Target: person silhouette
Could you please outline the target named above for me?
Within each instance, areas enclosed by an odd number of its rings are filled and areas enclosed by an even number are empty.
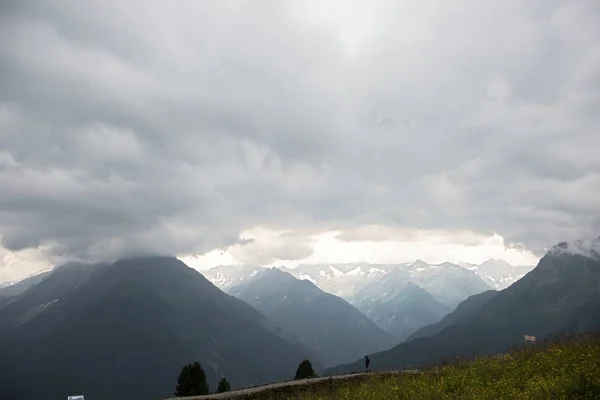
[[[365,368],[367,372],[370,372],[369,368],[370,360],[368,356],[366,354],[365,359]]]

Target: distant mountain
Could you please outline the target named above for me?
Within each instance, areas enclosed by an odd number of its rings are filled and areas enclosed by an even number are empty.
[[[309,280],[323,290],[349,300],[354,296],[365,286],[381,279],[390,272],[398,269],[413,268],[414,273],[419,268],[427,269],[432,266],[438,267],[447,265],[461,267],[476,274],[491,288],[501,290],[511,285],[531,270],[534,266],[513,266],[502,260],[491,259],[480,265],[465,263],[459,265],[444,263],[437,265],[418,260],[413,263],[393,264],[374,264],[360,263],[338,264],[301,265],[295,268],[278,267],[299,279]],[[202,273],[213,283],[224,290],[247,279],[264,268],[257,266],[218,266]],[[469,295],[462,294],[448,303],[455,306]]]
[[[409,271],[402,269],[398,269],[391,272],[381,279],[362,288],[350,301],[354,305],[380,327],[384,329],[401,341],[421,327],[438,321],[452,310],[438,301],[428,292],[415,284],[411,282],[411,275]]]
[[[451,325],[467,322],[476,315],[479,310],[490,300],[495,297],[498,292],[494,290],[489,290],[485,292],[471,296],[464,301],[452,312],[444,317],[441,321],[425,326],[412,334],[407,340],[408,341],[417,338],[431,336],[441,331]]]
[[[393,337],[385,332],[343,299],[323,291],[308,280],[298,280],[290,274],[275,268],[262,270],[253,278],[229,289],[229,293],[248,303],[262,313],[271,321],[296,338],[314,352],[324,366],[332,366],[355,359],[371,352],[390,348],[394,343]]]
[[[411,281],[428,292],[437,300],[452,310],[461,302],[470,296],[491,289],[475,272],[451,263],[433,264],[429,264],[423,261],[417,260],[416,262],[404,268],[410,275]]]
[[[372,369],[399,368],[429,365],[450,357],[493,354],[522,343],[525,334],[543,338],[572,330],[590,330],[600,328],[600,239],[571,243],[562,243],[554,247],[540,260],[537,267],[511,286],[499,292],[486,301],[484,295],[476,299],[470,312],[463,313],[457,320],[431,336],[420,337],[401,344],[390,350],[370,355]],[[351,364],[343,365],[327,370],[326,375],[362,370],[362,359]]]
[[[489,289],[482,279],[473,272],[454,264],[446,263],[434,265],[418,260],[411,264],[397,267],[383,276],[378,280],[365,286],[356,293],[349,301],[378,325],[399,339],[403,340],[420,328],[439,321],[462,301],[469,296]]]
[[[218,266],[202,272],[203,276],[216,286],[225,291],[229,288],[244,282],[254,276],[260,271],[264,270],[265,267],[245,265],[226,265],[224,266]]]
[[[489,286],[497,290],[501,290],[504,289],[520,279],[526,274],[533,269],[534,266],[513,266],[504,260],[490,259],[473,269]]]
[[[363,287],[379,279],[400,265],[383,265],[359,263],[352,263],[350,264],[320,265],[300,265],[294,269],[282,267],[281,269],[291,274],[299,279],[309,280],[323,290],[341,297],[347,300]]]
[[[219,378],[224,375],[234,387],[239,387],[283,380],[292,378],[298,363],[312,354],[304,346],[268,321],[263,315],[245,303],[220,291],[200,274],[175,258],[153,257],[121,260],[113,264],[102,264],[93,266],[73,265],[57,269],[42,281],[17,297],[0,309],[0,389],[3,399],[64,398],[69,395],[81,394],[94,399],[158,399],[172,396],[179,371],[183,365],[198,360],[205,369],[209,384],[214,389]],[[320,368],[319,362],[313,362],[316,369]]]
[[[418,260],[410,264],[384,265],[363,264],[301,265],[294,269],[282,267],[278,268],[292,275],[298,279],[310,281],[326,292],[338,295],[346,300],[398,340],[404,339],[420,328],[431,323],[437,322],[467,297],[491,289],[488,285],[474,272],[454,264],[446,263],[434,265]],[[215,267],[205,273],[208,279],[225,290],[248,280],[263,269],[259,267],[238,266]],[[409,281],[414,285],[405,285]]]

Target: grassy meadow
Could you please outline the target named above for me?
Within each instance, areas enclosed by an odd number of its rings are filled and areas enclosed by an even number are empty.
[[[507,354],[481,358],[430,369],[414,375],[391,373],[368,374],[350,379],[328,380],[309,385],[279,388],[235,398],[246,400],[331,400],[382,400],[393,399],[428,400],[463,399],[467,400],[528,399],[600,399],[600,334],[581,336],[538,344],[537,346],[513,351]]]

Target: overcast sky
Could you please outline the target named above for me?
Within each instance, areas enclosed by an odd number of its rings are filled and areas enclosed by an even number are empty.
[[[556,0],[284,1],[108,1],[4,0],[0,6],[0,280],[12,279],[45,264],[75,259],[95,260],[142,254],[175,254],[213,263],[222,261],[269,264],[275,261],[391,261],[411,258],[481,260],[489,255],[521,262],[532,260],[558,241],[600,236],[600,2]]]

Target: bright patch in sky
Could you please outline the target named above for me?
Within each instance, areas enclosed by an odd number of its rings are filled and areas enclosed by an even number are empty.
[[[361,1],[359,2],[343,0],[323,0],[321,1],[299,1],[293,4],[293,10],[296,15],[309,23],[319,24],[336,31],[339,39],[345,47],[348,54],[356,55],[372,30],[378,1]]]
[[[540,259],[528,250],[506,247],[503,238],[498,235],[486,236],[469,233],[460,233],[425,231],[412,232],[409,237],[392,237],[388,240],[354,240],[350,241],[340,240],[340,232],[328,232],[304,237],[292,236],[297,242],[309,242],[314,253],[304,258],[292,260],[274,258],[265,263],[260,262],[261,257],[273,250],[268,248],[277,232],[261,229],[248,230],[243,236],[255,239],[252,243],[244,245],[236,245],[227,250],[212,251],[203,255],[191,257],[184,257],[183,261],[200,270],[205,270],[218,265],[255,264],[270,266],[282,266],[294,267],[300,264],[328,264],[362,262],[377,264],[389,264],[411,262],[420,259],[433,264],[445,262],[480,264],[491,258],[505,260],[513,265],[534,265]],[[233,253],[237,254],[239,258],[234,257]]]

